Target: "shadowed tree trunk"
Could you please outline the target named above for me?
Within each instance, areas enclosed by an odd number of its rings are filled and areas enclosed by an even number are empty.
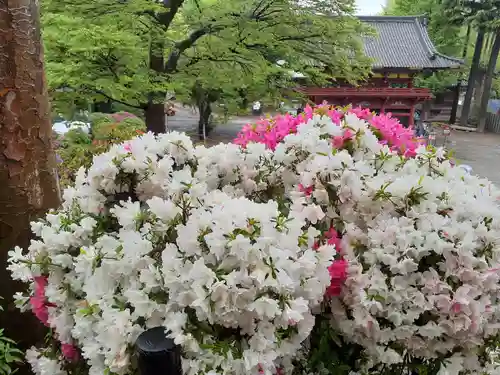
[[[485,70],[481,65],[476,73],[475,83],[474,88],[473,97],[471,105],[471,111],[468,118],[474,118],[476,123],[478,118],[479,112],[479,108],[482,95],[484,86],[485,74]]]
[[[471,30],[472,28],[470,23],[468,23],[467,28],[465,40],[465,43],[462,55],[463,60],[465,60],[467,56],[470,40]]]
[[[147,130],[152,132],[156,134],[165,133],[166,129],[165,122],[164,103],[158,103],[151,101],[147,106],[145,110],[145,121],[147,128]]]
[[[192,88],[191,95],[197,107],[199,112],[198,131],[198,136],[200,140],[205,140],[205,139],[213,129],[213,125],[210,120],[211,120],[212,110],[212,103],[215,103],[220,97],[220,91],[211,89],[206,90],[197,82]]]
[[[211,102],[209,100],[208,96],[205,91],[202,91],[202,96],[197,99],[197,105],[199,113],[198,130],[198,136],[200,140],[205,140],[207,136],[208,136],[212,129],[210,119],[212,112]]]
[[[449,123],[451,124],[455,124],[457,115],[458,105],[460,97],[462,84],[462,79],[460,78],[457,82],[455,89],[455,94],[452,106]],[[468,23],[466,32],[464,48],[463,47],[462,58],[465,62],[467,55],[470,41],[470,37],[472,28],[470,23]]]
[[[198,102],[199,119],[198,124],[198,136],[199,140],[205,140],[207,135],[207,122],[205,121],[208,104],[207,104],[206,100],[202,100]]]
[[[165,92],[151,92],[148,96],[148,100],[144,111],[147,130],[156,134],[165,133],[166,129],[165,124],[165,114],[164,110]],[[156,30],[152,30],[149,51],[149,68],[159,76],[163,74],[165,70],[164,51],[164,45],[162,37]],[[152,79],[158,78],[153,76]]]
[[[112,113],[112,101],[110,100],[109,100],[102,102],[98,102],[94,103],[95,112],[108,113]]]
[[[481,27],[478,31],[475,47],[474,53],[471,65],[467,89],[461,113],[460,124],[462,126],[467,126],[471,109],[472,98],[480,64],[481,55],[485,34],[485,29]]]
[[[152,14],[156,21],[162,26],[158,29],[151,29],[150,38],[149,57],[150,55],[149,68],[156,74],[152,77],[163,77],[163,79],[177,71],[177,67],[180,58],[184,51],[193,46],[202,37],[221,28],[204,26],[191,32],[187,37],[174,43],[167,57],[164,56],[165,48],[165,33],[169,28],[175,17],[184,4],[185,0],[160,0],[163,10]],[[152,92],[148,94],[148,103],[144,106],[147,129],[155,133],[162,133],[166,132],[165,121],[164,104],[166,91],[161,92]]]
[[[16,245],[27,247],[31,236],[30,222],[43,215],[50,208],[56,208],[59,204],[59,192],[56,179],[56,165],[51,143],[52,135],[49,106],[43,67],[43,53],[40,37],[39,17],[36,0],[0,0],[0,170],[0,276],[1,294],[6,300],[6,311],[0,314],[0,328],[5,328],[6,333],[25,347],[43,338],[44,329],[33,318],[30,314],[22,314],[13,307],[12,294],[19,289],[19,285],[11,280],[10,275],[6,268],[7,252]]]
[[[494,41],[491,49],[491,53],[485,78],[483,92],[481,98],[478,116],[479,116],[478,132],[484,132],[486,127],[486,123],[487,109],[495,70],[500,51],[500,28],[496,33]]]

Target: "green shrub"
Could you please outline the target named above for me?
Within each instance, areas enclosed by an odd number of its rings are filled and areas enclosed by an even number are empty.
[[[17,363],[22,363],[23,352],[16,347],[16,343],[11,339],[4,335],[4,330],[0,328],[0,375],[6,375],[13,374],[18,371],[12,367]],[[3,307],[0,305],[0,311],[3,311]]]
[[[108,150],[111,145],[121,143],[143,133],[146,129],[144,121],[132,114],[125,112],[119,112],[112,114],[95,113],[90,116],[90,132],[88,133],[81,129],[73,129],[69,131],[63,136],[56,136],[55,147],[59,163],[58,171],[61,187],[65,187],[73,183],[77,172],[80,167],[88,168],[91,164],[94,156]]]

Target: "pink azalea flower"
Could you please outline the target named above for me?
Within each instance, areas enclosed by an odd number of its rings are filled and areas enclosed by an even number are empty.
[[[461,304],[457,302],[456,302],[452,304],[451,310],[455,313],[457,314],[461,312],[462,308],[461,309]]]
[[[341,253],[342,250],[341,245],[341,239],[337,231],[332,227],[325,235],[328,240],[327,244],[332,245],[334,245],[337,252],[337,253]]]
[[[33,314],[46,326],[49,326],[48,321],[48,308],[44,300],[36,296],[34,296],[30,298],[30,302]]]
[[[45,290],[48,284],[48,280],[46,276],[38,276],[34,278],[35,287],[34,285],[34,295],[30,298],[30,302],[32,310],[34,314],[44,325],[49,326],[48,321],[48,307],[54,307],[55,305],[46,301]]]
[[[338,149],[342,147],[344,143],[344,137],[342,136],[334,136],[332,140],[332,146]]]
[[[305,187],[301,184],[299,184],[298,187],[299,191],[303,193],[307,196],[310,196],[312,193],[314,189],[314,187],[313,185],[306,187]]]
[[[45,276],[35,276],[34,279],[35,286],[34,290],[34,294],[36,297],[45,298],[45,290],[48,284],[48,278]]]
[[[366,120],[373,116],[370,110],[366,108],[358,107],[356,108],[352,108],[348,111],[351,113],[355,114],[358,118]]]
[[[76,347],[72,344],[65,343],[61,343],[61,351],[65,359],[71,362],[77,361],[79,357],[79,354]]]
[[[308,105],[304,108],[304,112],[300,116],[284,115],[279,115],[271,119],[261,119],[255,124],[249,124],[244,126],[234,141],[234,143],[244,147],[249,143],[264,143],[268,149],[274,150],[276,147],[287,135],[295,133],[300,125],[305,123],[317,113],[321,113],[330,117],[332,122],[340,126],[344,113],[342,110],[332,108],[326,103],[324,103],[314,108]],[[351,113],[368,122],[379,138],[380,144],[386,144],[392,149],[399,152],[406,157],[414,157],[416,154],[416,148],[422,144],[422,140],[415,137],[412,128],[405,128],[398,120],[390,114],[385,114],[375,115],[365,108],[350,108],[347,113]],[[340,148],[350,139],[355,135],[348,128],[342,136],[333,137],[332,142],[333,147]]]
[[[341,294],[342,288],[347,278],[347,271],[348,263],[344,259],[335,260],[329,267],[328,270],[330,274],[331,280],[331,285],[327,288],[326,292],[326,296],[331,297],[339,296]]]

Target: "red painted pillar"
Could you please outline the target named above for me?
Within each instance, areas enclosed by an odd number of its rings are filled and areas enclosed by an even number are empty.
[[[414,120],[415,106],[415,102],[412,102],[411,104],[410,113],[409,122],[409,126],[412,127],[414,126]]]

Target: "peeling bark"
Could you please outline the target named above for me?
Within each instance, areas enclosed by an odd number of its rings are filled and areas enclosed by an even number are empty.
[[[17,245],[26,247],[31,237],[30,222],[43,215],[50,208],[59,206],[59,193],[56,180],[56,164],[52,146],[52,133],[48,98],[43,67],[43,52],[41,44],[38,5],[37,0],[0,0],[0,244],[0,275],[1,295],[5,298],[6,312],[0,314],[0,328],[5,328],[8,335],[25,347],[42,338],[40,335],[43,331],[31,316],[22,315],[13,307],[12,296],[20,287],[10,279],[10,275],[6,268],[7,252]]]

